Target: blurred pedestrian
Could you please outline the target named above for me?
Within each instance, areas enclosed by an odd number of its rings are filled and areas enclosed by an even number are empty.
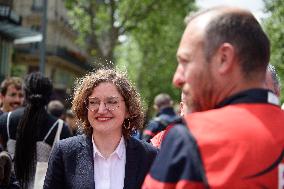
[[[72,110],[68,109],[66,112],[66,114],[65,121],[68,126],[68,127],[70,131],[73,136],[80,134],[83,134],[81,130],[81,126],[78,120]]]
[[[144,116],[139,95],[127,79],[126,75],[113,70],[107,70],[101,69],[84,77],[77,83],[74,94],[74,98],[72,102],[72,109],[79,120],[83,125],[84,134],[60,141],[53,150],[50,160],[44,186],[45,189],[53,189],[58,188],[62,189],[77,188],[91,189],[96,188],[121,189],[125,188],[134,189],[140,189],[144,179],[157,153],[157,149],[144,141],[136,139],[131,136],[132,133],[143,126]]]
[[[12,77],[5,79],[1,84],[1,89],[0,93],[1,103],[2,103],[0,111],[0,116],[3,112],[7,112],[15,110],[17,108],[21,107],[23,104],[23,99],[24,101],[22,86],[22,81],[20,78],[16,77]]]
[[[179,106],[180,111],[180,115],[181,117],[176,117],[176,119],[172,120],[173,121],[169,123],[166,129],[162,131],[157,134],[150,140],[151,144],[155,147],[160,148],[161,145],[164,138],[169,130],[175,125],[179,124],[183,124],[183,122],[182,118],[180,118],[187,114],[193,112],[194,112],[194,110],[192,106],[188,107],[188,106],[185,101],[185,96],[183,92],[182,91],[181,97],[181,101],[179,105],[180,107]]]
[[[190,95],[192,103],[198,113],[189,114],[185,116],[187,125],[176,125],[167,134],[162,144],[161,149],[153,164],[150,172],[147,176],[142,189],[148,189],[175,188],[179,189],[186,188],[284,188],[283,154],[284,138],[284,112],[280,109],[278,97],[264,86],[266,70],[270,54],[270,44],[268,38],[255,18],[249,11],[238,8],[228,7],[219,7],[198,12],[187,19],[187,25],[181,40],[177,54],[178,65],[173,82],[175,86],[182,88],[186,98]]]
[[[63,103],[61,101],[57,100],[51,100],[48,104],[47,109],[48,113],[49,113],[57,118],[64,120],[65,120],[65,107]]]
[[[0,134],[4,140],[4,146],[6,146],[8,151],[14,159],[14,167],[17,179],[19,180],[21,188],[25,189],[33,187],[37,169],[37,162],[47,162],[56,136],[57,134],[61,139],[69,137],[70,133],[66,125],[63,125],[63,122],[47,113],[46,108],[52,93],[52,84],[49,79],[38,72],[35,72],[28,75],[25,80],[24,87],[24,91],[26,106],[1,116],[0,121]]]
[[[173,101],[169,95],[165,93],[161,93],[156,96],[154,100],[154,108],[157,112],[157,114],[153,119],[149,121],[149,123],[143,132],[143,140],[150,142],[150,141],[155,135],[164,130],[165,130],[170,123],[177,118],[173,105]]]

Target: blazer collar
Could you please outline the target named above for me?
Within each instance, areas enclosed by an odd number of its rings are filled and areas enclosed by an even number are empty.
[[[79,188],[84,188],[93,189],[95,188],[94,173],[94,167],[93,152],[92,141],[91,136],[82,135],[82,140],[80,140],[81,146],[82,147],[78,153],[76,158],[78,162],[79,163],[76,163],[78,167],[77,169],[78,175],[80,175],[84,181],[83,183],[77,183],[80,184]]]
[[[130,189],[137,188],[137,180],[139,172],[139,162],[141,162],[141,159],[140,161],[141,156],[137,147],[137,145],[138,145],[136,140],[132,138],[130,138],[126,140],[126,159],[125,174],[124,185],[124,189]]]

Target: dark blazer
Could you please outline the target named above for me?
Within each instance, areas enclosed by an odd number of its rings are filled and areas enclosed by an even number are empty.
[[[95,189],[94,172],[93,148],[91,136],[80,135],[59,141],[55,146],[51,154],[49,161],[48,168],[44,184],[44,189],[78,189],[80,188],[85,189]],[[143,183],[145,177],[149,170],[158,150],[149,144],[145,142],[131,137],[130,139],[126,140],[126,161],[124,185],[124,189],[140,189]]]

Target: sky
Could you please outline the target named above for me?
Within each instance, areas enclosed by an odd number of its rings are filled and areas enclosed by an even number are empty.
[[[263,11],[264,9],[264,5],[263,0],[196,0],[196,4],[201,8],[211,8],[209,7],[224,5],[235,6],[243,8],[250,10],[259,21],[263,18],[265,17],[265,15]]]

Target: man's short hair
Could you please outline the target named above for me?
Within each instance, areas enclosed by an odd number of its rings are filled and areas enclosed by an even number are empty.
[[[14,86],[17,90],[21,90],[22,88],[22,83],[23,83],[21,78],[17,77],[12,77],[8,78],[2,81],[0,91],[3,96],[5,96],[7,92],[7,90],[10,85],[14,85]]]
[[[162,94],[158,94],[155,98],[154,101],[154,105],[158,107],[156,108],[160,108],[159,109],[163,107],[173,106],[172,105],[172,101],[171,97],[168,94],[164,93],[160,93]]]
[[[50,101],[48,105],[47,110],[50,114],[58,118],[64,114],[65,112],[65,108],[62,102],[58,100],[53,100],[51,101]]]
[[[227,42],[234,46],[236,50],[237,57],[239,61],[244,77],[248,79],[254,77],[254,73],[258,73],[260,72],[265,73],[267,65],[269,61],[270,55],[270,43],[268,38],[261,26],[256,19],[250,12],[246,11],[233,11],[229,12],[225,11],[218,11],[223,9],[221,7],[217,7],[211,9],[203,10],[196,13],[187,17],[185,21],[188,23],[203,14],[206,14],[212,11],[217,11],[221,12],[215,15],[206,27],[204,37],[204,54],[207,62],[209,62],[220,46],[222,44]]]
[[[207,61],[210,61],[211,57],[214,55],[221,44],[227,42],[231,44],[235,47],[238,60],[239,60],[242,71],[243,71],[244,77],[249,78],[253,77],[253,73],[256,73],[260,71],[265,72],[268,61],[269,63],[270,53],[270,43],[268,38],[264,31],[262,30],[261,26],[252,14],[248,12],[232,12],[221,14],[212,19],[212,21],[208,24],[205,35],[204,46],[204,51]]]

